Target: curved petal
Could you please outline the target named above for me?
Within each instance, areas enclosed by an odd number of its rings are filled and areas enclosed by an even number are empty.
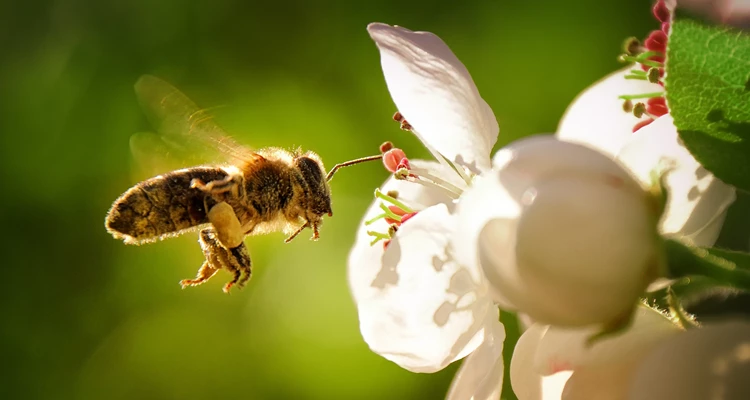
[[[502,354],[505,335],[504,327],[498,320],[498,316],[494,313],[488,313],[485,329],[485,339],[481,346],[471,353],[463,363],[455,376],[448,393],[447,400],[488,400],[499,399],[502,388],[504,367]]]
[[[629,66],[605,77],[582,92],[570,105],[563,116],[557,130],[557,135],[560,139],[587,145],[613,157],[631,136],[633,127],[641,120],[646,118],[637,119],[632,113],[625,113],[622,108],[623,101],[617,97],[623,95],[657,92],[664,91],[660,85],[641,80],[627,80],[623,78],[634,66]]]
[[[392,272],[384,268],[382,261],[384,250],[382,244],[370,245],[372,237],[367,234],[368,230],[386,232],[389,225],[382,219],[368,226],[363,223],[382,213],[379,200],[375,200],[369,207],[359,225],[354,244],[348,258],[348,275],[349,285],[355,302],[378,294],[378,285],[374,286],[372,284],[378,276],[379,282],[384,283],[392,279]],[[381,187],[381,192],[397,191],[399,200],[412,208],[419,211],[437,204],[452,204],[452,199],[443,192],[437,189],[402,180],[398,180],[391,176]],[[453,171],[449,171],[448,167],[431,161],[411,160],[411,166],[428,171],[432,174],[448,180],[455,185],[459,186],[463,183]]]
[[[373,351],[413,372],[434,372],[463,357],[478,347],[484,338],[483,325],[491,304],[479,267],[465,267],[456,263],[449,251],[448,244],[455,222],[446,205],[438,204],[421,211],[401,226],[379,260],[382,267],[370,282],[351,280],[353,291],[363,291],[359,285],[370,285],[369,295],[357,298],[361,334]],[[350,277],[358,266],[349,260]]]
[[[413,130],[425,144],[456,164],[462,165],[476,172],[489,169],[489,154],[496,141],[499,129],[496,119],[491,109],[481,97],[467,69],[439,37],[429,32],[414,32],[401,27],[375,23],[368,25],[368,32],[380,50],[382,68],[389,91],[399,111],[414,129]]]
[[[511,361],[510,370],[510,377],[513,390],[519,400],[558,400],[562,398],[562,393],[572,372],[562,371],[554,375],[544,376],[535,368],[534,364],[538,347],[548,328],[546,325],[534,324],[521,335],[515,347]]]
[[[616,157],[624,164],[646,185],[651,185],[653,170],[666,169],[665,181],[668,192],[668,199],[665,211],[660,224],[660,229],[663,234],[684,236],[692,240],[699,246],[712,246],[717,238],[728,207],[733,203],[735,198],[735,188],[724,183],[702,167],[683,145],[679,137],[671,115],[665,115],[635,133],[619,152]]]
[[[537,321],[566,326],[580,326],[611,321],[631,311],[653,271],[656,254],[656,218],[650,198],[628,172],[612,159],[587,147],[558,140],[550,136],[540,136],[520,140],[501,150],[495,155],[493,173],[485,176],[460,200],[458,207],[459,222],[454,243],[466,242],[455,248],[460,260],[477,259],[496,294],[495,300],[508,302]],[[482,191],[475,197],[494,200],[472,202],[471,191]]]
[[[712,399],[750,399],[750,321],[745,319],[708,324],[699,329],[692,329],[670,340],[663,342],[640,362],[632,382],[629,399],[664,399],[669,398],[685,400]]]
[[[632,325],[619,335],[599,340],[592,345],[588,345],[587,340],[598,331],[594,328],[578,329],[567,329],[556,327],[549,327],[543,337],[539,341],[535,361],[534,369],[545,375],[553,374],[562,370],[578,370],[582,368],[593,370],[612,364],[626,362],[641,358],[657,344],[664,339],[681,332],[680,328],[659,312],[645,306],[639,306],[634,315]]]

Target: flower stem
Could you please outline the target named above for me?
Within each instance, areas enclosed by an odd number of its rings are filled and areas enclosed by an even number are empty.
[[[677,278],[694,275],[707,277],[724,286],[750,291],[750,254],[716,249],[707,249],[695,247],[671,239],[664,242],[665,249],[667,254],[670,277]]]

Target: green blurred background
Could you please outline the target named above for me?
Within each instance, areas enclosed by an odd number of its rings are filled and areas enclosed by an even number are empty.
[[[329,164],[374,153],[381,141],[392,140],[414,157],[428,155],[416,139],[400,131],[390,117],[395,110],[380,72],[379,54],[364,29],[369,22],[379,21],[437,33],[448,43],[471,72],[485,100],[492,106],[502,129],[498,145],[532,133],[553,132],[564,109],[579,91],[619,66],[615,59],[625,36],[644,36],[658,24],[650,17],[650,1],[411,1],[149,1],[37,0],[0,3],[0,151],[3,269],[0,291],[2,317],[0,399],[382,399],[432,399],[444,396],[457,364],[435,375],[412,374],[370,352],[359,334],[356,311],[347,289],[345,260],[361,215],[387,173],[378,165],[364,165],[342,172],[333,183],[335,217],[325,223],[319,243],[301,239],[285,246],[281,233],[246,240],[256,268],[247,289],[226,296],[220,289],[229,276],[223,272],[204,286],[181,291],[178,280],[192,277],[203,260],[194,234],[142,247],[129,247],[107,235],[102,222],[112,201],[135,182],[128,140],[131,133],[150,129],[131,88],[140,74],[151,73],[172,82],[202,107],[223,106],[214,111],[220,124],[240,141],[251,146],[298,146],[318,152]]]

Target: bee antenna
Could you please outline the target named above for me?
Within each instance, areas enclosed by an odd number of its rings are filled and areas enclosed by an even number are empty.
[[[352,160],[337,164],[330,170],[326,177],[326,181],[330,181],[335,173],[341,168],[365,162],[378,160],[382,159],[383,155],[379,153],[379,155],[370,156]]]

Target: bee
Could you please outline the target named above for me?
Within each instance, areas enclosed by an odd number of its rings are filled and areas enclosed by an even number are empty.
[[[199,242],[205,259],[195,278],[179,281],[183,288],[205,283],[221,269],[229,271],[234,278],[222,288],[227,294],[233,286],[243,287],[250,278],[252,262],[244,240],[245,236],[264,234],[281,230],[289,235],[284,242],[290,242],[306,228],[312,229],[312,239],[317,240],[324,215],[332,216],[330,180],[340,168],[368,161],[379,160],[382,155],[360,158],[335,165],[327,174],[321,158],[312,151],[289,151],[278,148],[268,148],[254,151],[240,145],[227,135],[193,102],[173,86],[158,78],[147,75],[136,81],[135,90],[142,107],[161,135],[139,134],[131,136],[131,149],[134,154],[164,147],[190,153],[190,146],[220,154],[228,161],[228,165],[205,165],[176,170],[143,181],[130,188],[113,203],[106,217],[105,225],[108,232],[127,244],[138,245],[176,236],[199,229]]]

